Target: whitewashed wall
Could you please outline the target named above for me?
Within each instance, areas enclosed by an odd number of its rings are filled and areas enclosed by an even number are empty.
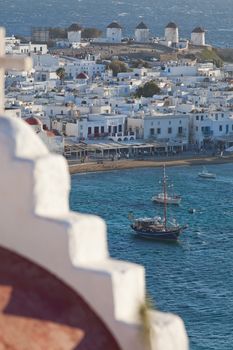
[[[102,218],[70,212],[68,198],[70,187],[70,179],[66,162],[64,157],[50,154],[45,146],[33,131],[24,121],[14,118],[0,117],[0,161],[1,165],[0,180],[0,218],[1,222],[0,239],[0,245],[9,249],[33,261],[54,274],[79,293],[103,320],[109,328],[123,350],[138,350],[149,349],[143,343],[140,330],[139,311],[140,306],[145,303],[145,275],[143,267],[135,264],[114,260],[109,257],[106,234],[106,225]],[[174,315],[151,311],[151,350],[188,350],[188,340],[182,320]]]

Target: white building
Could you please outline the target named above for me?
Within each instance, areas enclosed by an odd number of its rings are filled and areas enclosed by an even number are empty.
[[[73,136],[77,138],[83,140],[87,140],[100,139],[107,138],[116,141],[123,141],[128,135],[126,131],[126,120],[127,116],[122,114],[89,114],[76,119],[72,121],[66,120],[52,120],[52,128],[61,132],[65,132],[67,136]],[[133,140],[135,138],[132,136]]]
[[[21,109],[16,107],[6,107],[5,110],[5,115],[9,117],[12,117],[21,118]]]
[[[192,143],[197,145],[200,147],[209,142],[215,142],[219,140],[225,140],[230,139],[233,143],[233,115],[226,111],[215,110],[215,111],[202,110],[191,114],[190,137]]]
[[[42,54],[44,55],[36,54],[31,54],[31,56],[33,60],[33,68],[37,70],[43,68],[51,70],[55,70],[59,68],[59,58],[56,56],[49,54]]]
[[[196,65],[191,65],[167,64],[169,65],[165,65],[163,70],[161,72],[161,76],[172,77],[176,77],[193,76],[197,76],[198,72],[198,66]]]
[[[154,139],[159,141],[168,142],[179,145],[187,145],[189,141],[189,122],[190,118],[189,115],[176,114],[168,113],[170,114],[154,113],[153,115],[149,115],[144,117],[144,139]]]
[[[85,59],[76,59],[68,61],[66,63],[64,67],[67,75],[70,79],[76,79],[79,74],[81,73],[85,73],[90,78],[97,76],[101,76],[102,73],[104,73],[106,67],[104,64],[96,63],[96,62],[95,58],[91,56],[87,56],[87,58]]]
[[[67,32],[68,40],[71,45],[76,44],[82,43],[81,42],[81,32],[82,28],[77,24],[73,24],[68,28]]]
[[[179,33],[177,25],[173,22],[169,22],[165,28],[165,41],[166,41],[168,46],[176,46],[179,42]]]
[[[141,115],[140,117],[139,115],[135,117],[128,117],[127,120],[127,128],[129,132],[133,132],[135,135],[137,140],[138,139],[143,139],[144,135],[144,120]]]
[[[149,40],[149,30],[147,26],[142,22],[140,23],[139,23],[135,30],[135,38],[136,42],[142,42],[142,43],[150,41]]]
[[[191,43],[194,45],[201,46],[205,46],[205,32],[201,27],[197,27],[194,29],[193,30],[191,34]]]
[[[106,34],[107,40],[110,43],[121,43],[122,37],[122,28],[117,22],[113,22],[107,26]]]
[[[26,44],[22,43],[18,44],[13,47],[12,52],[14,54],[26,54],[33,53],[46,54],[48,50],[47,49],[47,44],[33,44],[30,42]]]
[[[118,133],[124,133],[125,129],[125,124],[127,116],[125,115],[114,115],[104,114],[100,115],[96,114],[91,114],[85,117],[80,120],[79,125],[80,134],[79,137],[86,139],[92,139],[100,137],[107,136],[110,138],[114,138]]]
[[[15,45],[19,45],[20,43],[20,39],[16,39],[14,35],[10,36],[12,37],[6,37],[5,40],[5,47],[6,53],[12,53],[13,49],[13,48]]]
[[[62,136],[56,136],[52,131],[44,130],[43,127],[42,123],[39,118],[34,117],[30,117],[25,120],[26,124],[27,123],[32,127],[35,132],[41,139],[46,145],[50,151],[51,152],[63,154],[64,150],[64,141]]]

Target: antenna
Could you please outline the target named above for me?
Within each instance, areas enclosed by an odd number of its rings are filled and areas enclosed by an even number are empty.
[[[167,212],[166,203],[167,205],[166,200],[167,193],[166,188],[166,178],[165,169],[165,165],[164,163],[164,167],[163,171],[164,169],[163,181],[164,197],[164,215],[165,231],[167,227]]]

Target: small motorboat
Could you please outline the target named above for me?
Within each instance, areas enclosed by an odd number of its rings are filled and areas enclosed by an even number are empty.
[[[191,208],[187,211],[191,214],[193,214],[197,211],[196,210],[195,208]]]
[[[198,177],[204,178],[207,179],[214,179],[216,178],[216,174],[208,172],[208,171],[204,166],[202,172],[200,172],[198,173]]]

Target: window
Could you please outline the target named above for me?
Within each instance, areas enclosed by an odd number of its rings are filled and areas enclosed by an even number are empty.
[[[181,134],[183,133],[183,127],[178,127],[178,133]]]
[[[92,132],[92,128],[90,127],[88,127],[88,134],[89,136]]]
[[[104,126],[101,126],[101,132],[103,135],[104,131]]]
[[[122,125],[118,125],[118,131],[121,132],[122,132]]]
[[[171,125],[171,121],[169,121],[169,125]]]
[[[153,126],[153,122],[151,122],[151,126]]]
[[[199,120],[199,116],[197,114],[196,119],[197,120]]]
[[[221,114],[222,118],[224,118],[224,114],[223,113]]]
[[[215,114],[215,120],[218,120],[218,114]]]
[[[198,127],[196,125],[196,131],[198,131]]]
[[[156,129],[152,128],[150,130],[150,136],[153,136],[155,134],[155,130]]]
[[[94,128],[94,133],[97,137],[99,133],[99,128],[100,127],[96,126]]]
[[[170,126],[168,129],[168,134],[171,134],[172,132],[172,128]]]
[[[111,126],[108,126],[108,132],[111,133]]]
[[[157,128],[157,134],[161,134],[161,129],[159,128]]]
[[[182,124],[182,121],[180,119],[179,124]]]
[[[201,119],[202,122],[204,118],[204,117],[202,114]]]
[[[222,125],[219,125],[219,131],[222,131]]]

